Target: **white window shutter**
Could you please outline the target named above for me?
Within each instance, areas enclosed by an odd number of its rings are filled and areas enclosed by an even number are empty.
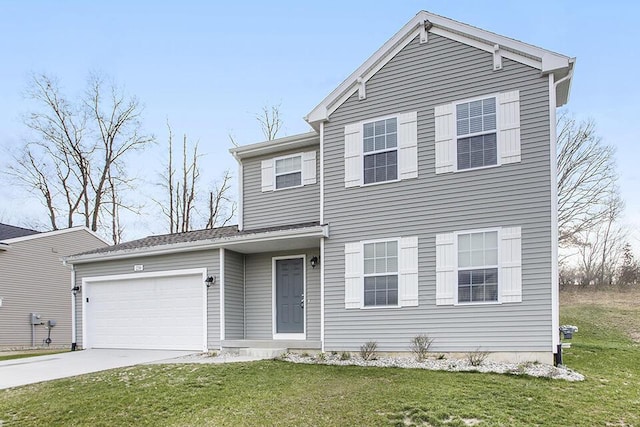
[[[363,261],[362,244],[359,242],[355,243],[345,243],[345,309],[361,308],[363,304],[363,294],[364,290],[363,277]]]
[[[418,236],[404,237],[400,239],[399,248],[399,296],[398,300],[400,306],[418,306]]]
[[[455,296],[457,279],[455,276],[456,267],[455,269],[456,258],[454,248],[454,243],[455,237],[454,233],[436,234],[436,305],[453,305],[455,302]]]
[[[302,175],[303,181],[303,185],[310,185],[316,183],[316,151],[303,152],[302,156],[303,164]]]
[[[417,178],[418,174],[417,143],[417,112],[411,112],[398,115],[398,123],[399,169],[399,179],[404,179]]]
[[[498,141],[498,145],[500,152],[500,160],[501,164],[507,164],[521,161],[521,146],[520,123],[520,111],[519,90],[510,92],[500,93],[498,97],[498,128],[499,134]]]
[[[453,103],[437,106],[434,108],[435,123],[435,170],[436,174],[450,172],[454,171],[456,162],[455,129],[455,117]]]
[[[500,260],[501,274],[499,286],[501,290],[501,303],[522,302],[522,271],[521,238],[521,227],[513,227],[511,228],[502,228],[500,231]]]
[[[345,125],[344,138],[345,136],[345,152],[344,156],[345,160],[345,187],[349,187],[360,186],[362,183],[363,165],[362,160],[362,148],[363,144],[362,139],[362,124],[356,122],[356,124]]]
[[[273,191],[274,189],[274,163],[273,159],[262,160],[261,170],[262,182],[262,192]]]

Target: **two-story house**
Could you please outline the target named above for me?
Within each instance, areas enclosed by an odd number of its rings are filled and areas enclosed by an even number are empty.
[[[206,349],[273,348],[355,351],[366,341],[376,341],[381,352],[406,352],[413,337],[423,333],[434,339],[431,349],[440,353],[491,352],[494,357],[551,363],[558,348],[556,137],[556,108],[567,103],[575,59],[426,12],[420,12],[305,117],[313,132],[231,149],[239,164],[240,195],[237,226],[147,238],[71,257],[78,294],[76,304],[77,342],[85,347]]]

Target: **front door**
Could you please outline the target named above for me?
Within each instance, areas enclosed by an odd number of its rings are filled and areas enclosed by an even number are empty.
[[[283,259],[275,261],[276,275],[275,293],[276,295],[276,333],[281,334],[304,334],[304,267],[302,258],[296,258],[294,259]]]

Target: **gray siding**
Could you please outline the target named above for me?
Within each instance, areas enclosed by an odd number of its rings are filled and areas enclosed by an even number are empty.
[[[31,312],[39,313],[43,322],[54,318],[58,324],[51,330],[52,345],[71,345],[71,269],[63,265],[61,258],[69,255],[102,247],[107,245],[86,230],[75,230],[59,234],[47,235],[25,241],[12,243],[9,251],[0,251],[0,297],[3,301],[0,310],[0,347],[31,347],[31,328],[28,317]],[[40,346],[48,335],[44,326],[36,326],[35,344]]]
[[[367,83],[367,100],[358,101],[356,93],[334,112],[325,127],[325,221],[331,225],[331,235],[325,246],[326,350],[356,350],[366,340],[377,340],[382,351],[408,351],[410,338],[424,332],[435,339],[432,349],[436,351],[471,351],[480,348],[487,351],[550,351],[552,346],[551,318],[551,217],[548,80],[539,71],[503,58],[503,70],[493,72],[492,54],[431,34],[426,45],[414,40]],[[477,306],[435,306],[435,237],[437,233],[496,226],[522,226],[523,288],[523,303]],[[516,89],[520,90],[522,162],[481,170],[435,175],[434,106],[457,100]],[[344,246],[346,242],[401,236],[419,236],[419,306],[396,309],[346,310],[344,306]],[[344,125],[362,120],[408,111],[418,111],[418,178],[395,183],[344,189]]]
[[[218,249],[165,255],[153,256],[80,264],[75,266],[76,274],[76,282],[79,287],[82,283],[82,278],[86,277],[103,276],[133,273],[134,264],[144,264],[144,272],[153,272],[169,270],[179,270],[197,268],[206,268],[209,275],[215,276],[220,279],[220,261]],[[213,285],[208,291],[207,311],[208,319],[207,325],[208,345],[209,349],[220,349],[220,285]],[[77,314],[77,344],[82,347],[82,296],[80,293],[77,298],[76,310]],[[194,307],[194,310],[200,310],[202,307]]]
[[[247,159],[243,160],[243,228],[251,229],[308,222],[319,221],[320,198],[319,193],[319,167],[320,159],[318,147],[307,147],[299,149],[286,151],[275,154]],[[301,187],[265,192],[261,192],[261,161],[272,158],[316,149],[316,184]]]
[[[320,267],[312,269],[309,264],[310,257],[319,255],[319,248],[285,252],[266,253],[246,255],[245,262],[245,288],[245,335],[246,339],[272,339],[272,257],[278,256],[306,254],[306,320],[307,340],[320,340]]]
[[[224,296],[225,320],[225,339],[244,339],[244,255],[230,250],[225,250]]]

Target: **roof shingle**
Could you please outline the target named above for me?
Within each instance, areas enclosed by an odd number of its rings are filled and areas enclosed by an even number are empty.
[[[38,231],[24,228],[10,225],[6,224],[0,223],[0,241],[31,235],[41,233]]]

